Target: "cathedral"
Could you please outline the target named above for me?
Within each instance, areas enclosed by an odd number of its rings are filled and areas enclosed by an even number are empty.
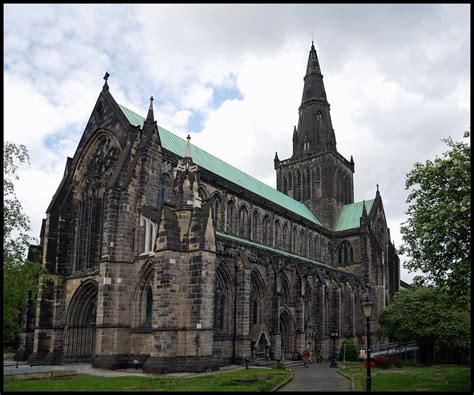
[[[291,157],[281,160],[275,153],[276,190],[201,149],[188,139],[184,140],[158,125],[154,118],[152,97],[146,119],[116,102],[108,89],[108,74],[73,158],[67,158],[63,177],[47,209],[40,236],[41,265],[49,272],[49,281],[42,281],[36,306],[29,304],[23,315],[21,345],[16,354],[16,360],[27,360],[33,365],[89,362],[95,367],[115,369],[139,366],[145,372],[203,371],[234,363],[299,359],[305,348],[325,358],[332,356],[334,332],[338,348],[344,339],[352,339],[365,349],[365,321],[361,307],[366,295],[375,303],[371,329],[376,331],[378,313],[391,302],[400,285],[399,258],[391,240],[379,189],[367,200],[354,202],[354,159],[348,160],[338,152],[317,52],[313,44],[310,48],[297,124],[287,135],[293,149]]]

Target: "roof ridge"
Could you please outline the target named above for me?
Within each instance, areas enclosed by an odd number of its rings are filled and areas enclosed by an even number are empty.
[[[193,144],[196,149],[194,153],[196,157],[194,162],[206,169],[223,177],[234,183],[271,201],[286,209],[307,219],[319,225],[323,226],[316,216],[302,203],[281,192],[267,184],[232,165],[215,156],[201,148]],[[227,177],[214,170],[202,165],[209,157],[214,161],[218,161],[236,172],[241,176],[250,178],[252,182],[257,183],[256,188],[266,190],[272,194],[276,194],[277,199],[272,199],[271,196],[265,196],[264,191],[259,192],[243,185],[245,180],[238,180]],[[158,129],[160,133],[160,137],[165,148],[180,156],[184,155],[177,153],[182,149],[178,145],[186,143],[184,139],[158,125]],[[131,124],[135,126],[142,126],[145,120],[145,118],[120,104],[118,104]],[[295,205],[295,210],[288,206],[288,204]],[[163,132],[170,136],[162,136]],[[209,167],[212,167],[212,163],[208,163]],[[223,172],[225,169],[217,167]],[[279,199],[283,202],[274,201]],[[206,154],[208,158],[204,157]],[[173,139],[176,141],[171,141]]]

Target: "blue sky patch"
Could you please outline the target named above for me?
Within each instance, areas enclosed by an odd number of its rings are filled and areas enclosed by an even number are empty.
[[[188,126],[187,128],[189,132],[198,133],[199,133],[203,130],[206,117],[204,113],[197,111],[193,111],[191,115],[188,120]]]
[[[232,83],[230,86],[216,87],[214,89],[212,98],[211,103],[211,108],[218,108],[221,104],[227,100],[231,100],[235,99],[239,100],[243,100],[243,97],[236,84],[236,77],[233,73],[230,78]]]

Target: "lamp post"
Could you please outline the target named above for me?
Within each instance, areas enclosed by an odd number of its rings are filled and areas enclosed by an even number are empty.
[[[336,362],[336,339],[338,336],[338,331],[336,330],[332,330],[330,334],[330,335],[333,340],[333,351],[332,358],[330,366],[332,368],[337,368],[338,366]]]
[[[364,315],[366,319],[367,341],[367,391],[370,392],[371,390],[371,382],[370,349],[370,319],[372,315],[373,308],[374,302],[370,301],[368,293],[366,295],[365,301],[361,304]]]

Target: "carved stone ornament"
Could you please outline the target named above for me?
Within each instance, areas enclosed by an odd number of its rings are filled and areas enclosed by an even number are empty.
[[[101,136],[97,142],[95,147],[95,151],[91,157],[87,167],[88,167],[87,174],[95,177],[99,177],[103,175],[106,171],[116,160],[118,156],[119,150],[112,142],[110,138],[106,136]]]

